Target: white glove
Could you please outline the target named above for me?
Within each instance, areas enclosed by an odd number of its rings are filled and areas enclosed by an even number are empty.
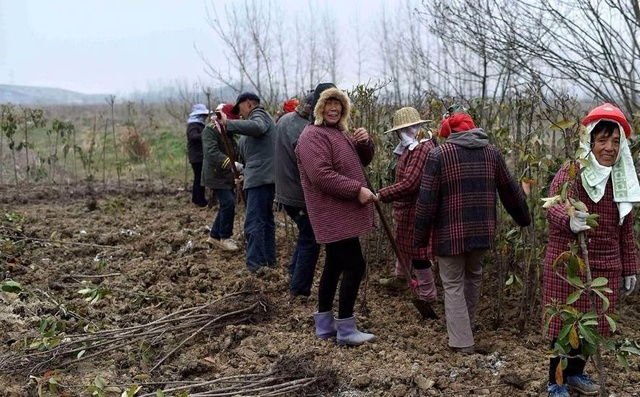
[[[591,229],[591,227],[587,225],[587,218],[590,213],[576,210],[573,216],[570,217],[570,227],[573,233],[579,233]]]
[[[244,165],[243,164],[236,161],[235,164],[236,170],[237,168],[238,173],[242,173],[244,169]]]
[[[637,279],[636,275],[629,275],[631,276],[626,276],[623,278],[624,282],[624,290],[625,288],[624,294],[627,296],[631,295],[635,288],[636,287]]]

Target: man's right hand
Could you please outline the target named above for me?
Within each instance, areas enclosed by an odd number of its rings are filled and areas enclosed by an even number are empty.
[[[238,189],[242,189],[243,183],[243,175],[240,175],[238,178],[234,179],[234,181]]]
[[[358,201],[363,205],[376,201],[379,201],[377,197],[372,191],[365,187],[361,187],[361,188],[358,195]]]

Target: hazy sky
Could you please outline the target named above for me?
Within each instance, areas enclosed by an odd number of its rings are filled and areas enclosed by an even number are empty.
[[[127,93],[136,90],[145,90],[151,86],[167,85],[178,80],[201,81],[207,77],[204,71],[205,66],[195,48],[208,49],[211,55],[218,45],[214,31],[207,24],[205,10],[209,0],[0,0],[0,84],[34,85],[63,88],[86,93]],[[317,0],[345,24],[357,6],[367,3],[360,0]],[[276,4],[282,4],[283,9],[300,4],[302,0],[272,0]],[[358,8],[374,13],[372,6]],[[224,4],[225,0],[215,0],[217,4]]]

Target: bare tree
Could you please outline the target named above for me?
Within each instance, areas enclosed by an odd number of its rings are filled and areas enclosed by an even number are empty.
[[[489,99],[503,101],[510,89],[526,83],[526,79],[513,62],[513,37],[518,33],[508,28],[513,25],[516,13],[509,1],[480,0],[473,2],[464,0],[454,2],[437,0],[433,2],[425,3],[419,13],[420,19],[441,42],[441,47],[448,63],[446,71],[440,71],[450,78],[449,88],[455,96],[466,97],[474,97],[484,101]],[[498,45],[493,30],[502,32],[502,39]],[[530,61],[523,55],[522,62]]]
[[[186,121],[192,106],[197,103],[203,103],[202,93],[206,94],[211,92],[209,87],[199,89],[198,84],[194,85],[185,80],[176,80],[174,84],[175,89],[172,93],[168,95],[165,101],[165,108],[168,114],[177,121],[181,123],[187,122]],[[207,103],[210,109],[211,104],[209,100]]]
[[[339,85],[341,68],[344,33],[340,31],[343,27],[334,20],[327,17],[327,13],[318,2],[310,0],[305,4],[299,5],[294,18],[285,18],[283,13],[274,6],[272,1],[257,1],[246,0],[227,4],[222,8],[216,1],[211,1],[207,8],[207,22],[224,45],[214,55],[206,51],[199,52],[206,65],[206,72],[217,83],[238,93],[245,90],[254,90],[260,97],[266,107],[273,109],[286,97],[302,93],[323,80],[329,79]]]
[[[640,105],[640,68],[640,7],[637,0],[596,0],[568,2],[564,0],[517,1],[460,0],[423,2],[423,20],[432,23],[433,30],[447,46],[460,46],[489,62],[480,65],[485,72],[475,74],[476,78],[482,75],[487,76],[486,85],[483,81],[483,97],[488,96],[488,91],[501,78],[503,88],[525,84],[536,78],[554,84],[560,81],[575,89],[575,94],[587,95],[599,101],[606,100],[617,103],[629,113],[633,113]],[[473,71],[466,69],[465,74]]]
[[[325,14],[323,18],[323,29],[326,40],[326,44],[324,48],[325,52],[324,54],[325,62],[323,62],[327,65],[328,73],[332,82],[336,82],[340,80],[338,71],[339,69],[339,64],[340,44],[343,38],[338,33],[336,24],[331,22],[331,19]]]
[[[383,89],[383,93],[389,96],[392,102],[397,103],[402,103],[401,72],[401,62],[399,61],[402,55],[401,47],[399,43],[401,39],[397,30],[393,29],[392,19],[393,15],[389,15],[385,7],[382,11],[379,36],[382,37],[379,50],[383,73],[391,82],[388,86]]]

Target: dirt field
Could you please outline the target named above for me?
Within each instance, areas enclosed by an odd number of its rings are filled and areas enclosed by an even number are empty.
[[[390,274],[392,264],[371,263],[368,282],[363,284],[356,310],[360,329],[376,334],[375,342],[356,347],[338,347],[334,340],[323,341],[315,339],[312,316],[316,303],[315,295],[306,303],[289,301],[286,267],[292,236],[286,237],[283,213],[278,213],[278,269],[251,275],[244,271],[244,253],[227,254],[207,245],[207,227],[213,220],[215,209],[200,210],[189,203],[189,194],[174,186],[142,186],[102,189],[52,187],[0,188],[0,233],[5,241],[2,254],[2,274],[22,284],[21,294],[2,292],[0,308],[0,396],[37,396],[40,385],[42,395],[82,396],[99,395],[117,396],[136,385],[142,386],[135,396],[154,395],[157,389],[183,388],[165,395],[261,395],[388,396],[546,396],[547,363],[546,346],[535,318],[524,334],[514,328],[517,298],[506,298],[503,321],[495,327],[492,275],[491,268],[485,274],[486,282],[478,318],[477,343],[491,347],[491,354],[466,356],[448,351],[441,296],[437,307],[441,319],[423,322],[411,304],[409,292],[394,293],[381,289],[375,281]],[[613,356],[607,355],[608,387],[617,396],[640,396],[640,360],[632,357],[630,374],[624,372]],[[640,297],[636,294],[625,302],[620,325],[622,336],[640,339]],[[96,303],[90,304],[78,290],[95,291]],[[239,238],[242,220],[238,214],[235,231]],[[58,347],[54,356],[44,346]],[[24,354],[24,347],[32,345],[31,355]],[[592,362],[586,369],[595,376]],[[96,376],[106,381],[97,387]]]

